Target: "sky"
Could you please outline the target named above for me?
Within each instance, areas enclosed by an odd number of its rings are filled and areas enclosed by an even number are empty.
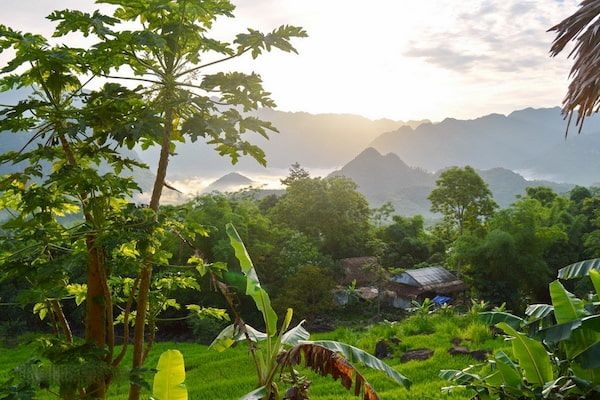
[[[566,92],[571,61],[566,54],[551,59],[548,54],[554,35],[545,31],[577,10],[579,0],[422,0],[418,1],[390,0],[234,0],[236,18],[219,20],[215,25],[214,37],[229,41],[248,28],[269,32],[281,25],[302,26],[310,37],[292,41],[300,54],[273,52],[253,61],[250,57],[229,64],[229,69],[258,73],[281,111],[320,113],[353,113],[372,119],[386,118],[404,121],[426,119],[439,122],[445,118],[470,119],[494,113],[506,114],[521,109],[559,106]],[[18,30],[49,35],[54,25],[43,18],[55,8],[74,8],[89,11],[99,7],[90,0],[32,0],[17,2],[0,1],[0,23]],[[0,65],[4,65],[8,59],[0,54]]]

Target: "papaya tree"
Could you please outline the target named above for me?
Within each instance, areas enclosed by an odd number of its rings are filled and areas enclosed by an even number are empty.
[[[295,52],[290,39],[307,35],[300,27],[283,26],[267,34],[250,29],[227,44],[206,36],[217,17],[233,17],[234,6],[228,1],[188,0],[109,0],[97,2],[115,6],[112,15],[65,10],[52,13],[49,18],[58,23],[54,36],[59,37],[75,31],[96,38],[96,44],[86,50],[62,46],[52,47],[40,36],[25,34],[3,27],[0,49],[15,48],[16,56],[3,70],[2,90],[29,87],[38,96],[3,108],[2,128],[18,132],[26,131],[41,142],[32,158],[24,152],[7,153],[4,161],[32,163],[25,170],[4,180],[2,188],[7,195],[4,205],[14,210],[16,220],[3,227],[31,234],[18,253],[35,266],[40,264],[36,257],[44,253],[43,266],[57,267],[57,252],[71,268],[54,268],[56,287],[64,288],[73,274],[80,274],[74,255],[82,253],[89,267],[82,280],[86,302],[86,337],[102,352],[113,340],[112,295],[108,277],[121,272],[107,267],[107,245],[112,245],[111,256],[126,260],[133,277],[129,283],[123,320],[125,327],[133,317],[133,371],[140,369],[151,346],[153,329],[150,329],[150,341],[145,345],[146,324],[150,318],[152,274],[155,265],[168,263],[169,255],[160,249],[160,237],[168,230],[179,229],[185,234],[193,235],[195,231],[173,226],[158,212],[170,157],[174,154],[176,142],[201,140],[236,162],[241,155],[249,155],[265,165],[264,152],[243,138],[244,132],[253,131],[265,136],[276,128],[245,113],[260,107],[276,106],[263,89],[259,75],[233,72],[204,73],[221,63],[245,55],[254,58],[274,48]],[[155,145],[160,148],[160,157],[148,207],[136,207],[128,202],[137,185],[129,178],[119,178],[122,168],[137,165],[133,161],[123,159],[118,151],[137,144],[144,149]],[[83,212],[85,223],[68,231],[57,218],[63,213]],[[108,375],[87,387],[87,395],[105,397]],[[102,88],[91,93],[83,90],[92,78],[107,81]],[[47,306],[55,311],[58,325],[66,325],[58,307],[52,302]],[[110,172],[101,176],[98,167],[102,158],[108,161]],[[136,381],[131,388],[130,399],[140,398],[140,384]],[[46,293],[44,298],[55,300],[65,296],[64,289],[60,294]],[[46,178],[42,171],[50,162],[55,172]],[[119,79],[127,83],[137,81],[138,87],[128,88],[118,83]],[[111,356],[101,355],[99,359],[110,364]],[[50,284],[50,280],[40,275],[39,283]],[[124,69],[133,75],[116,75]],[[32,182],[33,178],[43,180],[42,184]],[[77,111],[82,102],[85,113]],[[50,269],[39,267],[45,273]]]
[[[25,87],[29,95],[12,105],[6,105],[1,111],[0,130],[14,132],[26,137],[23,148],[3,153],[0,162],[22,167],[1,179],[2,206],[12,214],[3,227],[14,247],[1,255],[4,278],[18,277],[28,282],[30,288],[19,296],[21,304],[34,303],[33,310],[43,318],[47,316],[67,344],[74,344],[71,326],[61,304],[63,298],[73,296],[86,299],[85,339],[95,343],[99,350],[94,358],[102,360],[104,374],[94,373],[95,379],[86,383],[86,392],[102,397],[110,377],[114,339],[112,304],[107,266],[113,256],[118,257],[118,237],[123,235],[128,221],[136,220],[135,214],[127,216],[127,209],[131,210],[128,199],[138,187],[130,177],[118,175],[125,168],[131,170],[140,163],[122,156],[109,144],[102,144],[90,137],[89,127],[92,116],[117,121],[123,117],[108,110],[92,110],[83,91],[88,80],[82,76],[90,73],[84,50],[59,46],[52,46],[45,38],[0,27],[0,49],[15,49],[15,56],[2,70],[0,85],[3,91]],[[137,97],[122,103],[122,110],[133,109]],[[106,246],[108,237],[113,237],[112,246]],[[123,234],[115,236],[115,228]]]

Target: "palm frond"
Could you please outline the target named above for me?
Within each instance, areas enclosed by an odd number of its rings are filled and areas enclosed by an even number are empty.
[[[549,32],[556,32],[557,35],[550,49],[550,55],[554,57],[562,52],[570,42],[574,42],[574,46],[568,56],[574,60],[569,76],[570,80],[567,94],[563,100],[562,111],[563,116],[571,122],[573,114],[577,110],[576,124],[581,132],[585,118],[600,110],[600,71],[598,67],[600,59],[600,21],[598,17],[600,13],[600,1],[594,0],[583,0],[575,13],[549,29]]]

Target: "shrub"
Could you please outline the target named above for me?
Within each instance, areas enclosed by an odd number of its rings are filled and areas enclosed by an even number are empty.
[[[301,268],[285,282],[280,291],[280,295],[273,299],[273,306],[276,311],[283,314],[287,308],[294,308],[295,314],[303,316],[310,319],[324,314],[333,307],[333,299],[332,290],[335,286],[333,279],[324,272],[321,268],[310,265],[306,265]]]
[[[474,345],[479,345],[493,338],[492,332],[488,325],[484,324],[485,323],[475,321],[470,323],[461,333],[461,336],[470,339]]]
[[[414,315],[404,320],[401,326],[401,331],[403,336],[409,336],[432,332],[434,331],[434,325],[432,319],[425,317],[421,315]]]
[[[226,320],[220,320],[213,318],[195,316],[187,320],[190,327],[194,335],[196,342],[205,345],[209,345],[212,341],[230,322]]]

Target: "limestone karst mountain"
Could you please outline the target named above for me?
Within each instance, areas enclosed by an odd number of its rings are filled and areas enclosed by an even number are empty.
[[[394,205],[396,213],[408,216],[419,214],[431,219],[434,215],[429,211],[430,203],[427,197],[433,188],[441,170],[436,173],[431,173],[421,169],[407,166],[397,155],[390,153],[383,155],[373,148],[368,148],[339,170],[333,172],[332,175],[343,175],[350,178],[358,185],[358,189],[369,201],[373,207],[377,207],[388,201]],[[493,168],[486,170],[477,170],[481,177],[487,182],[496,202],[502,207],[506,207],[516,200],[516,196],[525,195],[525,188],[529,186],[548,186],[558,193],[565,193],[574,186],[570,184],[560,184],[548,181],[534,180],[526,180],[523,176],[504,168]]]
[[[493,114],[471,120],[458,120],[449,118],[439,123],[424,123],[415,128],[407,126],[382,134],[369,145],[383,154],[394,153],[410,166],[417,166],[432,172],[454,165],[460,166],[469,165],[478,169],[505,168],[518,172],[531,179],[550,179],[554,181],[590,185],[600,180],[600,116],[591,116],[580,134],[573,128],[565,138],[567,125],[561,116],[559,108],[537,109],[528,108],[514,112],[508,115]]]

